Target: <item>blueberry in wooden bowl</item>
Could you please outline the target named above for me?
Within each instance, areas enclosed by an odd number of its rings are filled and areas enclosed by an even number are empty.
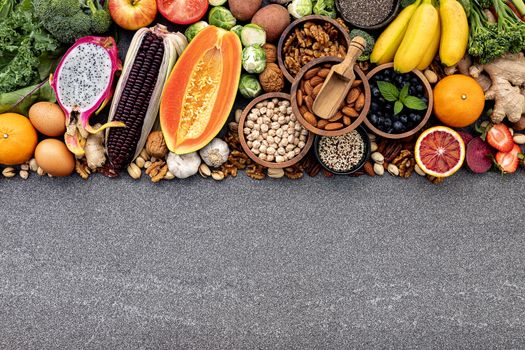
[[[433,103],[433,93],[430,84],[422,72],[417,70],[404,74],[395,72],[391,63],[378,66],[368,73],[367,77],[369,81],[371,93],[371,100],[370,109],[365,122],[366,126],[374,133],[379,136],[390,139],[402,139],[416,134],[428,121],[432,113]]]

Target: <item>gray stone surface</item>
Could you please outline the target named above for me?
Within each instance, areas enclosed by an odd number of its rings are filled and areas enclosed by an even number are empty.
[[[439,188],[417,177],[410,180],[360,178],[314,179],[255,182],[243,176],[220,183],[198,179],[153,185],[146,181],[133,182],[127,177],[114,181],[98,176],[85,183],[76,177],[61,179],[0,180],[0,349],[370,349],[521,349],[525,347],[525,274],[522,208],[525,179],[522,173],[513,177],[458,175]]]

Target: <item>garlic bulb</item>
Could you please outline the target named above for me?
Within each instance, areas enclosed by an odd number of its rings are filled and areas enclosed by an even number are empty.
[[[169,170],[176,178],[183,179],[195,175],[198,171],[201,163],[201,159],[198,154],[195,152],[188,154],[182,155],[178,155],[174,153],[169,153],[167,158],[167,162]]]
[[[227,143],[219,138],[215,138],[205,147],[199,151],[201,157],[207,165],[215,168],[220,166],[226,162],[230,153],[230,151]]]

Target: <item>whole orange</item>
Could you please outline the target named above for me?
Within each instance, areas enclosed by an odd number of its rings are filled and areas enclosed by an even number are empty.
[[[434,88],[434,113],[439,120],[447,126],[460,128],[468,126],[474,123],[482,114],[485,104],[485,98],[483,90],[476,80],[468,76],[464,75],[456,74],[447,77],[441,80]]]
[[[28,118],[16,113],[6,113],[4,114],[0,114],[0,164],[9,165],[14,165],[21,164],[31,159],[37,144],[37,133]]]

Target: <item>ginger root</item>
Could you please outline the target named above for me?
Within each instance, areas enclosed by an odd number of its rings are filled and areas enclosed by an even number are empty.
[[[485,96],[486,100],[495,100],[495,105],[491,118],[492,122],[497,123],[502,122],[506,116],[510,122],[514,123],[519,122],[525,112],[525,96],[522,90],[525,86],[525,58],[522,52],[518,54],[509,54],[497,59],[490,63],[483,65],[474,65],[469,68],[469,74],[478,81],[485,91]],[[490,78],[490,86],[486,76],[482,73],[486,73]]]
[[[87,165],[90,169],[95,170],[105,164],[106,160],[104,145],[104,133],[99,133],[95,134],[90,134],[87,138],[85,149],[85,154]]]

